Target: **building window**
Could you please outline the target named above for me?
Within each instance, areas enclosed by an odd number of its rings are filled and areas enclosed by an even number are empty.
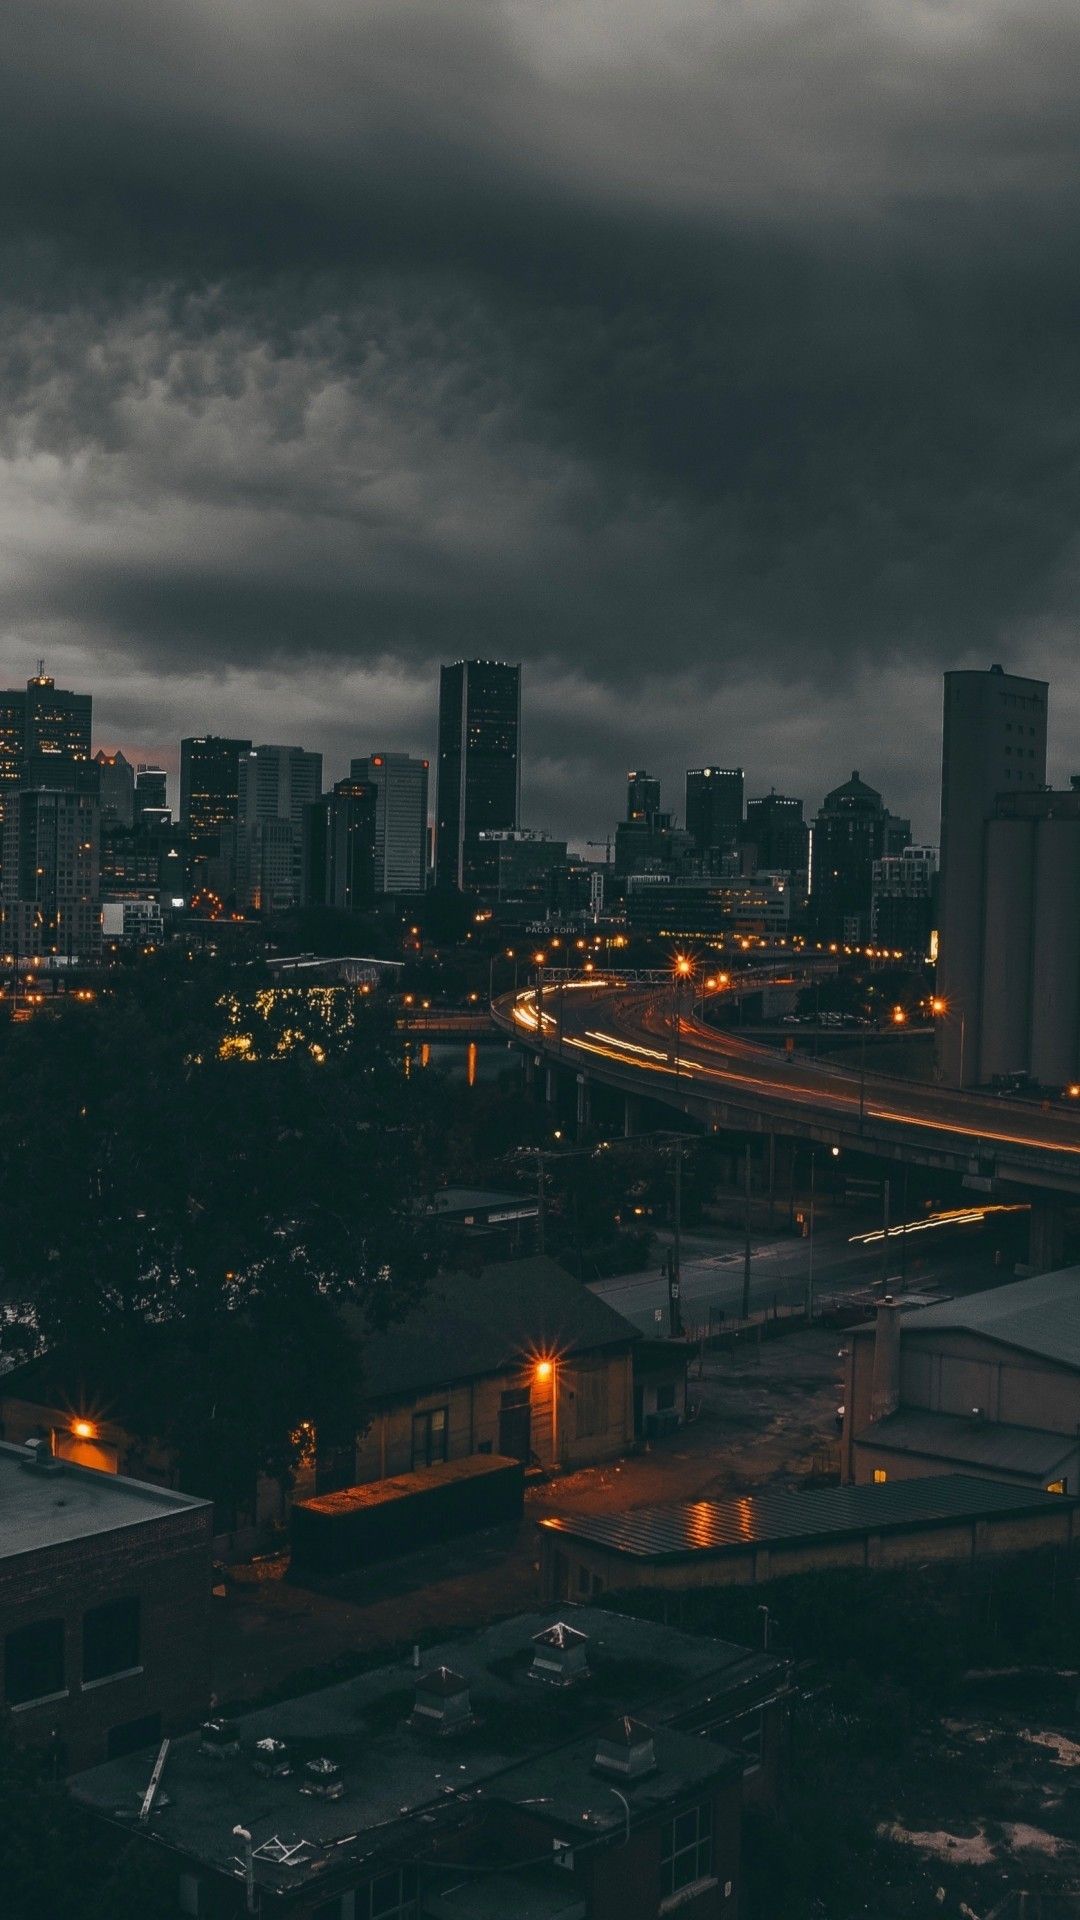
[[[137,1598],[128,1597],[89,1609],[83,1616],[83,1646],[82,1679],[85,1684],[138,1668],[140,1660],[140,1607]]]
[[[658,1412],[674,1411],[676,1403],[676,1389],[674,1384],[658,1386],[656,1393],[656,1404]]]
[[[416,1912],[416,1874],[414,1868],[406,1866],[389,1870],[357,1890],[355,1898],[355,1920],[411,1920]]]
[[[594,1364],[582,1366],[578,1371],[575,1383],[575,1411],[576,1437],[580,1439],[606,1432],[609,1417],[608,1394],[608,1367],[605,1360]]]
[[[8,1706],[18,1706],[65,1691],[64,1624],[59,1618],[31,1623],[8,1633],[5,1642],[5,1697]]]
[[[664,1826],[662,1834],[661,1897],[666,1899],[698,1881],[706,1879],[713,1873],[712,1806],[706,1802],[682,1812]]]
[[[1067,1494],[1068,1490],[1068,1483],[1066,1478],[1060,1478],[1054,1480],[1047,1484],[1046,1491],[1050,1493],[1061,1494]]]
[[[447,1459],[448,1422],[448,1409],[444,1407],[413,1415],[412,1422],[412,1465],[414,1469],[427,1466]]]
[[[875,1484],[884,1484],[887,1480],[887,1471],[882,1468],[875,1468],[873,1472],[873,1480]]]

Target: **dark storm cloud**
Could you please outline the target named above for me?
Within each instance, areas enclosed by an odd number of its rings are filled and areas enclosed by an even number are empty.
[[[336,764],[373,744],[428,747],[438,658],[478,650],[527,660],[528,816],[583,833],[617,807],[623,763],[646,759],[667,776],[700,757],[743,760],[753,782],[818,794],[856,765],[932,831],[940,668],[999,656],[1057,676],[1056,708],[1079,720],[1071,690],[1080,390],[1076,361],[1080,15],[1057,0],[784,0],[468,4],[184,0],[164,10],[116,0],[8,0],[0,94],[0,204],[6,353],[0,375],[0,609],[11,676],[38,652],[97,694],[100,736],[152,743],[209,723],[324,746]]]

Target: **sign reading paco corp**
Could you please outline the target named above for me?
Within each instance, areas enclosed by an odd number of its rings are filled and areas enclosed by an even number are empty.
[[[534,1204],[511,1209],[493,1210],[487,1214],[487,1224],[495,1224],[506,1223],[520,1220],[536,1218],[538,1214],[538,1207]],[[474,1224],[471,1218],[466,1220],[465,1224]]]

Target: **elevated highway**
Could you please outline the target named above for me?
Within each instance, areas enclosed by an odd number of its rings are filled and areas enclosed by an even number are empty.
[[[801,1059],[766,1047],[735,1032],[709,1026],[683,1003],[677,1018],[674,988],[607,974],[601,982],[570,976],[542,979],[538,986],[498,1000],[492,1009],[496,1024],[553,1073],[571,1072],[579,1083],[579,1111],[586,1111],[589,1087],[596,1084],[679,1111],[707,1130],[773,1133],[954,1172],[984,1191],[1010,1187],[1034,1199],[1080,1198],[1080,1113],[978,1093],[958,1091]]]

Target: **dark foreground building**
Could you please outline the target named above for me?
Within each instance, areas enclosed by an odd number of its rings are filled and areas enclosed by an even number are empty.
[[[271,1911],[308,1920],[610,1920],[654,1920],[676,1908],[697,1920],[735,1920],[739,1901],[741,1823],[745,1804],[774,1798],[783,1757],[787,1706],[786,1667],[766,1654],[598,1611],[571,1609],[566,1616],[528,1614],[430,1651],[418,1668],[405,1661],[226,1723],[215,1721],[172,1745],[159,1804],[140,1830],[161,1867],[161,1912],[224,1916]],[[129,1842],[155,1759],[153,1749],[78,1777],[72,1791]]]
[[[207,1502],[54,1458],[47,1445],[0,1446],[0,1639],[3,1654],[2,1699],[18,1736],[51,1748],[56,1765],[85,1767],[150,1743],[201,1712],[208,1698],[211,1585],[211,1508]]]

